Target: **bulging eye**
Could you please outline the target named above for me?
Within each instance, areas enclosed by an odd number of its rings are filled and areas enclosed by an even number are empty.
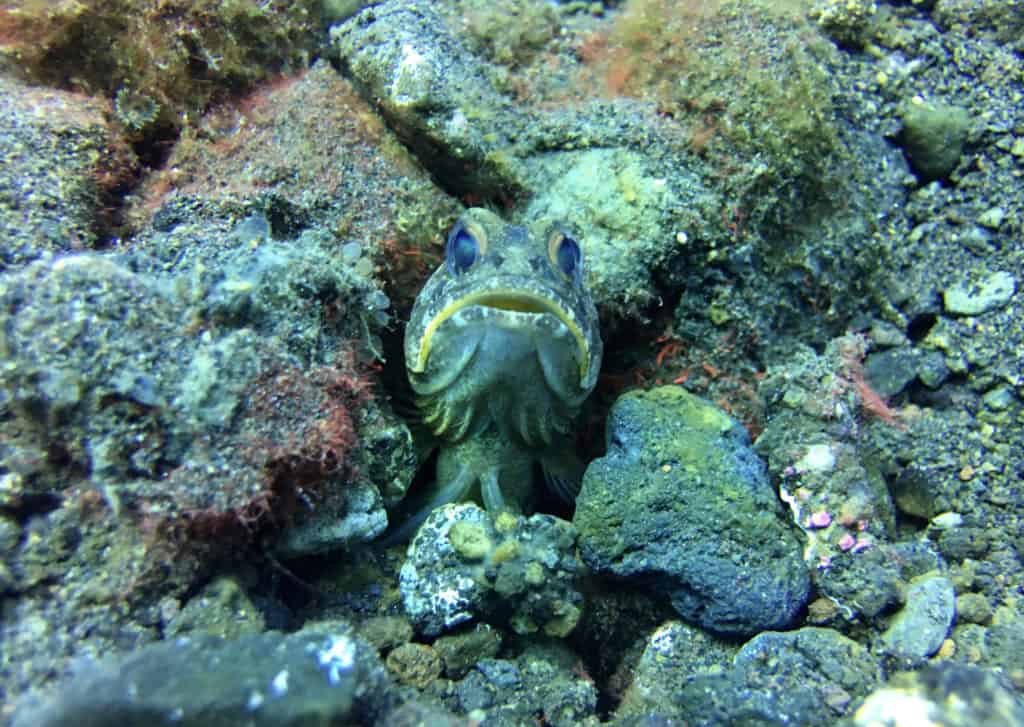
[[[550,260],[559,270],[571,280],[577,281],[581,274],[582,253],[578,243],[572,238],[561,232],[556,232],[550,237],[548,249]]]
[[[460,222],[451,230],[446,245],[446,262],[450,271],[456,274],[461,274],[470,269],[483,254],[486,248],[486,239],[482,231]]]

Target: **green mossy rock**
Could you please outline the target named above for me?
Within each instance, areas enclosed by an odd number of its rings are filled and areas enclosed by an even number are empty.
[[[808,597],[809,583],[800,544],[767,477],[763,463],[751,449],[745,429],[719,409],[677,386],[625,393],[614,405],[609,418],[607,454],[588,466],[574,519],[584,560],[597,573],[645,584],[667,595],[680,615],[718,633],[742,635],[789,626]]]
[[[902,135],[903,146],[913,169],[924,183],[947,177],[954,169],[963,151],[971,121],[969,113],[966,109],[949,104],[907,104],[902,111],[903,130]]]

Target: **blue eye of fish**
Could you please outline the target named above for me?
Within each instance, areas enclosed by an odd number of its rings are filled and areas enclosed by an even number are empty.
[[[567,236],[563,236],[557,247],[556,254],[556,260],[559,268],[565,275],[571,279],[575,279],[578,273],[582,256],[580,248],[577,242],[573,239]]]
[[[457,274],[461,274],[470,268],[476,261],[479,255],[479,243],[471,233],[463,227],[457,227],[448,238],[446,252],[447,263],[450,270]]]

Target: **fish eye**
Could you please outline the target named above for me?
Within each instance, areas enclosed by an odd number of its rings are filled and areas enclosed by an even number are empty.
[[[469,270],[482,255],[486,249],[486,236],[478,226],[459,222],[452,230],[448,237],[446,245],[446,262],[450,271],[456,274],[461,274]]]
[[[550,237],[548,249],[550,260],[565,276],[574,281],[578,280],[581,272],[582,253],[578,243],[572,238],[561,232],[556,232]]]

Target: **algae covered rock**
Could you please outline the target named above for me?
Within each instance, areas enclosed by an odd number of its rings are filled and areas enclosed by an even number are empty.
[[[473,42],[476,13],[466,9],[466,26],[447,22],[443,12],[426,4],[386,3],[374,5],[330,29],[334,52],[364,97],[369,100],[438,183],[452,193],[487,200],[521,199],[523,203],[507,210],[511,221],[521,224],[548,217],[565,221],[579,231],[586,256],[588,284],[598,306],[613,317],[634,318],[657,301],[663,280],[657,275],[688,252],[687,240],[702,240],[725,231],[719,222],[722,200],[698,168],[679,157],[678,151],[635,106],[609,107],[537,103],[537,97],[512,102],[501,79],[506,76],[472,49],[481,42],[500,57],[508,54],[484,39]],[[487,26],[512,5],[489,3]],[[535,4],[519,3],[536,20],[551,13]],[[525,17],[509,32],[525,41]]]
[[[266,620],[263,614],[250,598],[241,582],[235,576],[221,576],[209,583],[169,620],[165,628],[165,636],[170,637],[179,637],[183,635],[212,635],[224,638],[235,638],[247,634],[266,631]]]
[[[819,0],[812,9],[811,14],[823,30],[840,44],[853,48],[862,48],[868,43],[877,11],[877,4],[871,0]]]
[[[902,137],[903,145],[913,169],[924,182],[944,178],[951,173],[959,160],[966,142],[971,120],[968,110],[960,107],[943,104],[910,103],[902,111],[903,132]]]
[[[72,251],[94,246],[109,222],[103,207],[109,202],[109,185],[121,183],[133,173],[134,157],[105,120],[103,103],[80,94],[23,85],[7,77],[0,77],[0,96],[5,100],[0,107],[0,203],[0,266],[20,265],[37,258],[45,251]]]
[[[726,673],[701,675],[687,681],[676,694],[680,717],[687,724],[719,724],[832,726],[851,711],[856,702],[878,684],[882,672],[865,647],[831,629],[808,627],[785,633],[774,632],[762,633],[747,642],[736,655],[733,668]]]
[[[733,647],[716,642],[700,631],[677,623],[665,624],[649,637],[633,683],[619,711],[619,717],[651,713],[686,724],[717,725],[831,725],[851,711],[857,700],[877,685],[881,674],[877,663],[865,647],[833,630],[822,628],[803,628],[790,632],[765,632],[751,639],[732,656]]]
[[[5,331],[0,346],[4,361],[0,375],[0,385],[6,393],[0,403],[4,421],[18,423],[5,433],[6,450],[0,456],[5,467],[27,478],[36,493],[58,488],[43,476],[58,468],[53,463],[69,464],[98,476],[122,479],[140,476],[159,477],[167,462],[179,459],[193,432],[169,411],[193,343],[180,333],[181,323],[178,301],[151,278],[133,272],[110,257],[85,253],[39,260],[0,279],[0,323]],[[152,342],[141,347],[139,340]]]
[[[428,517],[413,540],[400,573],[400,588],[405,611],[419,631],[432,637],[465,622],[480,618],[508,625],[519,635],[541,631],[550,636],[565,637],[573,630],[581,614],[582,596],[574,586],[581,567],[574,550],[575,532],[570,524],[549,515],[537,514],[527,518],[501,513],[493,522],[487,512],[471,502],[439,507]]]
[[[596,716],[598,696],[594,682],[574,668],[575,660],[567,649],[562,648],[562,641],[545,645],[530,645],[515,659],[481,659],[453,689],[461,712],[473,715],[474,720],[482,724],[509,725],[526,725],[535,723],[537,714],[544,714],[544,723],[557,727],[598,724]]]
[[[763,463],[751,449],[745,429],[709,403],[675,386],[627,393],[612,408],[607,429],[607,454],[591,463],[585,475],[574,518],[584,562],[597,573],[631,581],[665,594],[682,616],[716,632],[741,635],[790,625],[809,595],[809,577],[802,560],[801,547],[768,480]]]
[[[681,244],[666,245],[664,240],[673,238],[673,228],[690,228],[683,209],[700,209],[706,198],[700,181],[686,169],[667,170],[643,155],[627,149],[590,149],[545,155],[529,164],[531,176],[539,180],[538,191],[526,210],[526,219],[547,218],[563,220],[584,232],[587,263],[587,284],[598,306],[626,309],[647,304],[657,287],[655,271],[683,249]]]
[[[736,646],[723,640],[719,640],[699,628],[677,621],[670,621],[663,624],[647,637],[643,650],[633,674],[633,679],[617,711],[619,718],[652,713],[666,715],[676,713],[676,694],[689,677],[694,675],[720,673],[730,666],[737,650]]]
[[[1016,278],[1010,273],[1005,271],[999,271],[982,277],[977,282],[961,281],[947,288],[943,293],[944,310],[955,316],[970,316],[979,315],[1002,308],[1008,304],[1017,290]]]
[[[365,97],[376,99],[379,111],[425,166],[457,186],[460,191],[488,195],[499,189],[520,187],[517,171],[495,164],[491,154],[511,144],[525,121],[494,88],[478,59],[473,56],[464,37],[449,30],[438,11],[427,4],[384,3],[371,6],[331,29],[331,38],[336,53]],[[504,121],[503,127],[494,123],[495,118]]]

